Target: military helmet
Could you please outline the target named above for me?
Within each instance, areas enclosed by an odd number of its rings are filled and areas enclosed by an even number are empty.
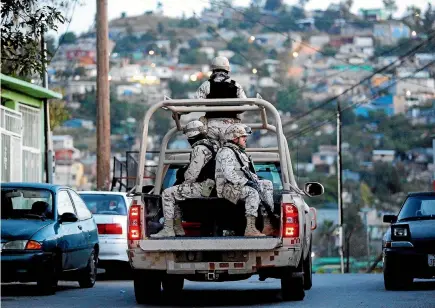
[[[211,69],[214,70],[220,69],[223,70],[230,72],[230,65],[229,61],[226,57],[220,56],[213,58],[211,65]]]
[[[227,140],[232,140],[243,136],[247,136],[252,134],[252,131],[250,127],[244,124],[237,123],[230,126],[226,129],[224,137]]]
[[[193,138],[201,134],[206,134],[207,130],[205,125],[200,121],[196,120],[190,122],[184,127],[183,132],[187,137],[188,138]]]

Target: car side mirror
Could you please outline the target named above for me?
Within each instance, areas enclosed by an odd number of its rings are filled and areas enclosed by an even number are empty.
[[[317,182],[306,182],[304,186],[304,191],[307,195],[311,197],[316,196],[322,195],[324,193],[324,189],[323,185]]]
[[[397,220],[397,216],[395,215],[384,215],[383,218],[383,222],[386,223],[395,223]]]
[[[68,212],[64,213],[60,216],[59,221],[60,223],[67,222],[76,222],[78,221],[78,217],[73,213]]]

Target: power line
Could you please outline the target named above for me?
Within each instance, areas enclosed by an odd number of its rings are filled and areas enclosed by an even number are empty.
[[[335,116],[331,116],[327,118],[322,122],[313,126],[307,126],[300,131],[287,137],[288,138],[293,138],[304,134],[310,131],[323,126],[336,120]],[[376,94],[365,100],[361,102],[356,102],[342,109],[341,112],[343,112],[347,110],[355,108],[361,105],[369,102],[379,97],[380,92],[379,90]],[[422,67],[413,72],[413,75],[417,74],[418,72],[422,71],[431,66],[435,64],[435,60],[434,60]],[[408,79],[410,77],[403,77],[401,78],[396,80],[391,84],[384,88],[383,90],[387,89],[395,85],[399,81]]]
[[[74,0],[74,4],[73,5],[71,17],[69,19],[68,24],[66,30],[62,36],[60,36],[60,41],[59,39],[58,45],[56,49],[52,55],[50,59],[50,61],[54,58],[59,49],[62,44],[62,40],[64,39],[66,33],[68,33],[71,22],[75,12],[75,8],[78,1],[79,0]]]
[[[375,75],[387,70],[396,64],[397,62],[402,61],[406,58],[410,56],[414,53],[421,48],[431,40],[435,38],[435,35],[434,35],[421,43],[417,46],[413,48],[393,62],[377,70],[373,73],[367,77],[366,77],[359,82],[348,88],[341,93],[331,98],[330,98],[314,107],[310,110],[306,112],[283,124],[283,126],[294,123],[299,120],[307,116],[313,112],[325,106],[349,92],[374,77]]]

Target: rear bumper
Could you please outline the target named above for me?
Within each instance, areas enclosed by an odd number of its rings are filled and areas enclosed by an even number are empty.
[[[428,254],[415,252],[412,248],[385,248],[384,251],[384,271],[395,273],[401,273],[410,275],[416,278],[430,278],[435,277],[435,267],[430,267],[428,264]],[[433,254],[435,255],[435,251]]]
[[[140,248],[128,249],[130,264],[133,269],[143,270],[148,269],[165,271],[170,274],[191,275],[214,273],[228,275],[246,275],[255,274],[265,270],[270,270],[281,267],[297,267],[301,259],[302,251],[299,244],[293,247],[279,248],[265,250],[253,249],[249,251],[241,249],[225,248],[218,244],[215,248],[210,250],[197,249],[173,251],[173,246],[166,246],[166,251],[144,251]],[[184,257],[182,261],[178,261],[177,255],[182,254],[206,254],[208,251],[220,255],[224,255],[230,252],[238,252],[244,255],[243,260],[232,260],[228,258],[203,259],[194,257],[189,261]],[[155,242],[161,242],[156,240]]]
[[[32,282],[37,280],[47,274],[48,271],[53,269],[54,264],[53,262],[52,253],[42,252],[20,253],[12,253],[3,251],[1,255],[1,282]]]
[[[128,262],[127,248],[127,239],[119,238],[121,239],[113,239],[109,238],[99,237],[99,244],[100,248],[99,253],[99,261],[105,261],[100,263],[105,263],[109,261],[119,261]]]

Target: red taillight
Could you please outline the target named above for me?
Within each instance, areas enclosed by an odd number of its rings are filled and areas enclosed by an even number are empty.
[[[128,222],[129,220],[128,229],[128,239],[131,240],[139,240],[141,237],[141,227],[140,220],[141,206],[136,203],[138,202],[134,200],[131,206],[130,205],[129,216]]]
[[[112,224],[97,224],[99,234],[112,234],[110,235],[118,234],[123,234],[122,225],[118,223],[114,223]]]
[[[299,226],[298,211],[297,207],[293,204],[289,203],[283,203],[283,237],[286,238],[298,238],[299,236]]]

